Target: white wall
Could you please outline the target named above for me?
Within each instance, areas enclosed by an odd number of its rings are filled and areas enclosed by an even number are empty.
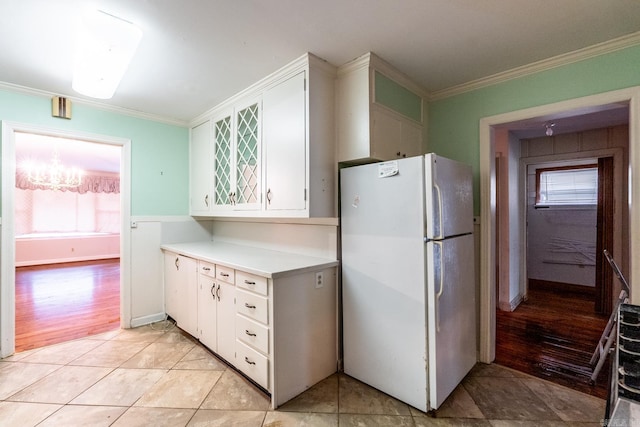
[[[164,303],[163,258],[160,245],[167,243],[176,243],[192,241],[207,241],[212,239],[211,223],[201,223],[188,216],[179,216],[177,217],[132,217],[132,222],[135,226],[131,231],[131,317],[129,326],[134,327],[165,319]]]

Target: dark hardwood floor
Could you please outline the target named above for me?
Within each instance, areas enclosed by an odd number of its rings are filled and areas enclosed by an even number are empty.
[[[496,329],[496,363],[605,399],[609,388],[610,354],[594,385],[589,384],[593,370],[589,363],[597,344],[608,321],[608,316],[595,314],[593,296],[569,290],[553,290],[546,288],[530,287],[527,301],[521,303],[513,313],[497,310]]]
[[[120,268],[118,259],[103,260],[16,268],[16,328],[15,345],[18,352],[105,332],[119,328],[120,323]]]

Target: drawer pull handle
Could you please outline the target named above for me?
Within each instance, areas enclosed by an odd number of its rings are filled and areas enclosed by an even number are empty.
[[[245,355],[245,362],[251,365],[255,365],[256,363],[252,361],[247,357]]]
[[[223,277],[229,277],[229,274],[227,273],[222,272],[219,274]]]
[[[255,334],[257,333],[250,332],[249,330],[245,330],[246,335],[254,337],[258,336]]]
[[[255,285],[256,283],[257,282],[246,280],[244,280],[244,283],[248,285]]]
[[[256,307],[255,305],[252,305],[248,303],[246,303],[244,304],[246,308],[253,309],[257,308]]]
[[[201,268],[205,271],[209,271],[212,269],[209,267],[203,267]]]

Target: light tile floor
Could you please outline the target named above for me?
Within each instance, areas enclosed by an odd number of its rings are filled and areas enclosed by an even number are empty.
[[[496,427],[519,426],[600,426],[605,410],[605,401],[495,365],[478,364],[432,417],[343,374],[335,374],[274,411],[269,409],[269,397],[178,329],[161,330],[162,324],[128,330],[122,330],[21,353],[0,361],[0,426],[155,426],[240,426],[244,427],[331,426],[492,426]]]

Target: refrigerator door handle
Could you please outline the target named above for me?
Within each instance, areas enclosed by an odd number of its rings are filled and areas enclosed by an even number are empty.
[[[436,191],[437,195],[437,230],[438,234],[433,238],[444,238],[443,223],[442,221],[443,217],[443,206],[442,193],[440,188],[437,183],[433,182],[433,186]],[[434,229],[436,228],[436,224],[434,224]],[[434,218],[435,223],[436,218]]]
[[[444,269],[444,265],[442,253],[443,247],[442,242],[436,241],[434,244],[434,248],[437,248],[437,261],[439,276],[439,289],[435,296],[435,309],[436,327],[436,331],[440,333],[440,321],[439,304],[439,300],[443,293],[444,289],[444,280],[445,274]]]

